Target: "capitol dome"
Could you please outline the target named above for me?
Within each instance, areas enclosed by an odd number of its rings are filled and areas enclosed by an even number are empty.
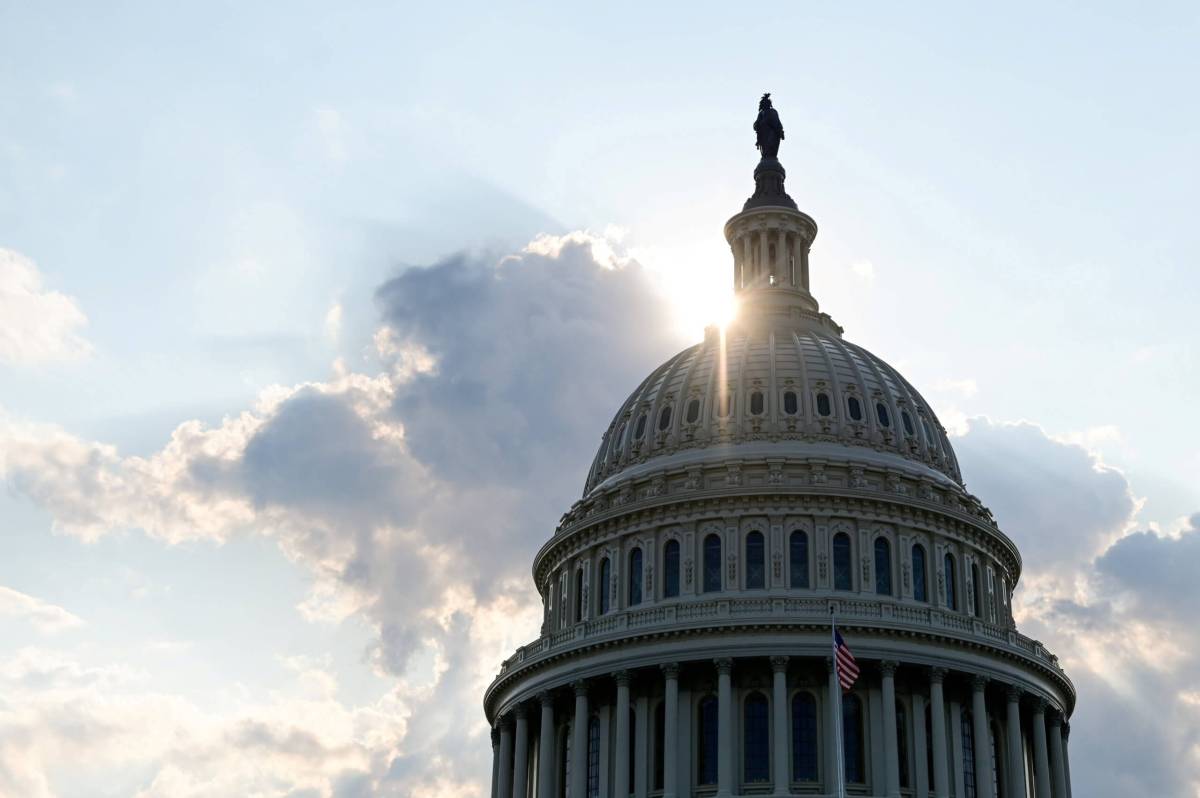
[[[755,192],[725,227],[739,307],[737,320],[658,366],[621,404],[604,433],[582,493],[533,559],[533,578],[544,608],[541,633],[506,659],[483,698],[493,742],[492,798],[728,798],[736,796],[874,796],[884,798],[1071,798],[1067,740],[1076,691],[1051,651],[1017,631],[1010,602],[1021,573],[1021,554],[980,500],[967,492],[946,431],[920,393],[886,362],[847,340],[810,291],[809,256],[818,227],[787,195],[774,141],[760,133],[761,160],[754,172]],[[835,665],[831,625],[834,621],[857,659],[860,673],[850,686]],[[765,119],[783,132],[766,97],[755,130]]]

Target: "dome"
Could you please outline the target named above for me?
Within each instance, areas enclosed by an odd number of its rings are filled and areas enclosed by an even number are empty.
[[[584,491],[533,558],[532,574],[542,605],[542,630],[506,659],[483,697],[492,731],[493,798],[738,798],[799,795],[948,796],[1071,798],[1066,740],[1077,694],[1054,653],[1018,631],[1012,600],[1021,572],[1021,554],[980,500],[966,492],[951,444],[928,403],[892,366],[848,340],[809,291],[809,254],[817,226],[784,192],[784,170],[774,156],[784,132],[767,94],[760,102],[755,193],[726,225],[739,317],[657,367],[616,410],[585,480]]]
[[[841,329],[826,316],[803,312],[768,324],[745,322],[733,325],[725,334],[711,327],[704,341],[680,352],[653,371],[622,404],[604,434],[585,485],[584,497],[652,471],[686,468],[710,459],[819,458],[864,461],[944,483],[961,484],[961,475],[946,432],[922,396],[894,368],[865,349],[842,338]]]

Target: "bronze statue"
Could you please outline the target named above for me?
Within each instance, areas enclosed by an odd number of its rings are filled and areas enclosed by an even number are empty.
[[[784,132],[777,111],[773,108],[770,98],[770,93],[765,93],[759,101],[759,112],[753,127],[757,137],[756,145],[764,159],[773,159],[777,158],[780,142],[784,139]]]

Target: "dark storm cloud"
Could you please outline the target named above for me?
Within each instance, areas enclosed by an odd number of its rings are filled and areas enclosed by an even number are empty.
[[[1195,631],[1200,615],[1200,514],[1190,517],[1190,526],[1178,537],[1168,537],[1147,531],[1131,534],[1116,542],[1096,562],[1096,566],[1110,587],[1127,593],[1137,601],[1140,609],[1144,614],[1174,619]]]

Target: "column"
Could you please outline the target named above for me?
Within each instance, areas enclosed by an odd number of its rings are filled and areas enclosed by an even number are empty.
[[[932,776],[936,798],[949,798],[950,784],[948,767],[947,738],[945,723],[946,718],[943,693],[943,682],[947,672],[945,668],[931,668],[930,685],[931,697],[930,701],[933,772]]]
[[[676,798],[677,789],[678,718],[679,666],[676,662],[662,665],[665,683],[664,721],[663,798]]]
[[[513,784],[512,790],[513,798],[526,798],[528,781],[528,725],[525,705],[518,705],[514,712],[516,720],[515,729]]]
[[[732,709],[732,690],[731,679],[732,659],[721,658],[714,661],[718,671],[718,789],[717,794],[718,798],[730,798],[732,794],[732,779],[733,775],[732,760],[733,756],[732,733],[733,714]]]
[[[1015,685],[1009,685],[1007,692],[1007,745],[1009,756],[1008,770],[1009,776],[1009,798],[1026,798],[1026,784],[1024,755],[1022,741],[1022,730],[1020,716],[1020,702],[1023,692],[1021,688]]]
[[[1068,746],[1069,740],[1070,726],[1069,722],[1064,721],[1062,724],[1062,741],[1063,757],[1066,785],[1066,798],[1072,798],[1072,787]]]
[[[500,757],[498,798],[512,798],[512,766],[513,762],[512,749],[512,730],[511,719],[506,716],[499,721],[500,731]]]
[[[913,726],[913,751],[914,767],[913,771],[915,794],[918,798],[927,798],[929,791],[928,757],[925,720],[925,710],[926,704],[924,695],[915,691],[911,693]]]
[[[1036,697],[1034,704],[1034,712],[1032,720],[1034,743],[1035,782],[1036,798],[1050,798],[1050,780],[1048,758],[1045,713],[1047,703],[1044,698]]]
[[[547,691],[540,694],[541,715],[540,732],[538,752],[538,798],[553,798],[553,789],[555,754],[554,703],[552,694]]]
[[[648,696],[643,694],[637,698],[635,717],[636,727],[634,736],[635,742],[634,762],[633,763],[635,779],[634,786],[634,798],[646,798],[648,794],[648,787],[650,780],[650,770],[648,756],[651,749],[650,732],[650,704]]]
[[[772,712],[773,716],[772,759],[774,796],[790,795],[790,772],[787,745],[788,738],[787,717],[787,676],[788,656],[775,656],[770,658],[773,674]]]
[[[832,656],[826,659],[828,675],[828,719],[825,725],[825,750],[826,754],[825,773],[825,791],[833,794],[840,782],[838,750],[841,721],[841,690]]]
[[[898,662],[885,660],[880,663],[882,682],[882,728],[885,768],[885,785],[887,798],[899,798],[900,794],[898,749],[895,689],[894,678]]]
[[[742,238],[743,248],[743,252],[742,261],[739,269],[740,283],[735,287],[740,290],[748,281],[753,272],[752,263],[752,241],[749,234],[744,234]]]
[[[756,270],[756,277],[765,282],[765,276],[769,268],[769,248],[767,230],[764,228],[759,230],[759,250],[758,267]]]
[[[977,798],[996,798],[993,793],[992,764],[990,748],[990,736],[985,696],[985,690],[988,680],[987,676],[977,675],[972,680],[972,705],[976,794]]]
[[[579,680],[573,684],[575,699],[575,710],[572,733],[571,770],[571,795],[576,796],[584,796],[586,789],[587,748],[588,736],[588,689],[585,681]]]
[[[1049,749],[1051,757],[1052,775],[1055,798],[1066,798],[1068,793],[1064,760],[1064,753],[1062,741],[1062,715],[1056,712],[1050,716],[1049,743]]]
[[[613,674],[617,686],[616,705],[616,739],[615,743],[614,796],[625,796],[629,794],[630,774],[629,752],[630,676],[628,672],[622,670]]]
[[[491,791],[491,798],[498,798],[499,784],[499,734],[497,728],[492,728],[490,732],[493,754],[493,761]]]

